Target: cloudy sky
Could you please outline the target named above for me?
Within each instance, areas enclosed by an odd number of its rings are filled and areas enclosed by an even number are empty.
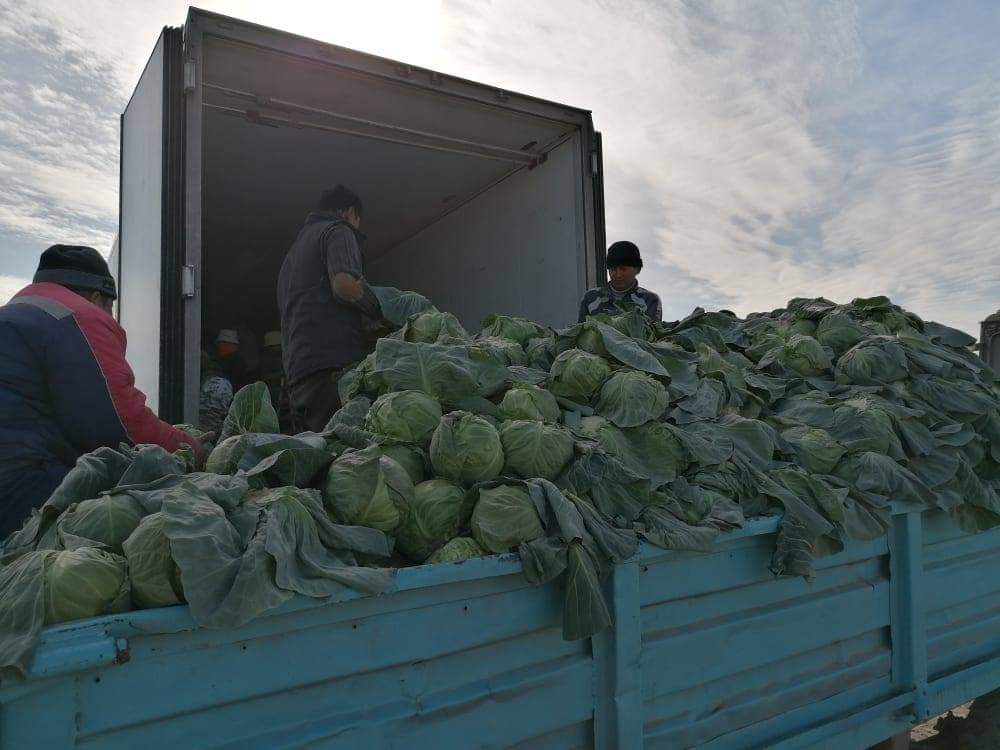
[[[780,1],[416,0],[347,2],[204,2],[200,6],[256,22],[591,110],[604,137],[608,239],[632,238],[648,258],[642,284],[662,293],[666,318],[682,317],[695,305],[746,312],[780,307],[789,297],[823,295],[838,301],[883,293],[923,316],[978,333],[978,321],[1000,307],[1000,8],[996,0],[933,2]],[[162,26],[183,24],[187,6],[171,0],[132,0],[126,3],[25,0],[0,4],[0,302],[20,287],[33,271],[39,251],[54,241],[87,242],[107,251],[117,224],[118,118]]]

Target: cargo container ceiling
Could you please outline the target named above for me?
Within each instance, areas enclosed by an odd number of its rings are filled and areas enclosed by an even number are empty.
[[[442,96],[444,82],[436,88],[364,73],[223,39],[206,40],[202,94],[204,121],[203,156],[205,242],[214,244],[213,256],[229,256],[238,266],[273,265],[273,251],[282,255],[322,190],[342,182],[356,190],[365,201],[366,256],[373,258],[409,238],[517,170],[544,168],[545,154],[579,129],[587,113],[559,108],[560,121],[505,107],[499,91],[495,105],[461,96]]]

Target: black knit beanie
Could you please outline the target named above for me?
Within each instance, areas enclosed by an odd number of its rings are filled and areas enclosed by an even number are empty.
[[[116,285],[105,259],[93,248],[84,246],[56,244],[48,248],[42,253],[38,268],[33,279],[34,283],[48,282],[55,283],[76,289],[97,291],[113,299],[117,299]]]
[[[337,185],[336,187],[323,191],[321,195],[318,207],[320,211],[339,211],[354,208],[360,216],[363,212],[363,207],[361,198],[350,189],[342,185]]]
[[[612,268],[622,266],[629,266],[638,268],[642,268],[642,262],[639,249],[635,244],[629,241],[617,241],[608,248],[606,256],[606,268]]]

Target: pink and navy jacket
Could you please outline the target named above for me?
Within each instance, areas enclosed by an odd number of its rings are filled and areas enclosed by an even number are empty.
[[[35,283],[18,292],[10,302],[0,308],[0,527],[12,525],[11,513],[26,516],[23,506],[18,512],[13,506],[23,505],[34,488],[24,483],[31,475],[59,476],[72,467],[78,457],[101,446],[117,447],[121,442],[157,444],[172,452],[183,443],[198,445],[194,439],[161,420],[146,405],[145,395],[135,387],[134,375],[125,358],[127,336],[115,319],[97,306],[56,283]],[[30,504],[39,505],[37,496]]]

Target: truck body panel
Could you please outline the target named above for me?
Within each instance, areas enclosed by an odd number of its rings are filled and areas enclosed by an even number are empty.
[[[129,350],[137,382],[157,385],[147,391],[147,403],[155,412],[159,406],[161,295],[162,213],[163,197],[164,83],[167,37],[165,32],[160,37],[122,117],[119,254],[118,283],[119,287],[118,316],[126,330],[132,331]]]
[[[508,556],[400,570],[393,592],[373,597],[348,592],[331,601],[298,599],[238,629],[215,630],[196,627],[185,607],[137,612],[46,628],[30,678],[0,687],[0,747],[186,747],[489,748],[865,748],[917,722],[1000,686],[1000,638],[995,622],[1000,583],[991,573],[1000,550],[1000,529],[969,537],[942,513],[895,515],[888,539],[856,544],[818,563],[816,582],[774,577],[767,571],[778,519],[759,519],[721,538],[713,553],[678,553],[644,546],[637,557],[615,569],[606,588],[615,628],[588,640],[566,643],[561,636],[562,593],[555,584],[534,588],[525,582],[517,558]]]

